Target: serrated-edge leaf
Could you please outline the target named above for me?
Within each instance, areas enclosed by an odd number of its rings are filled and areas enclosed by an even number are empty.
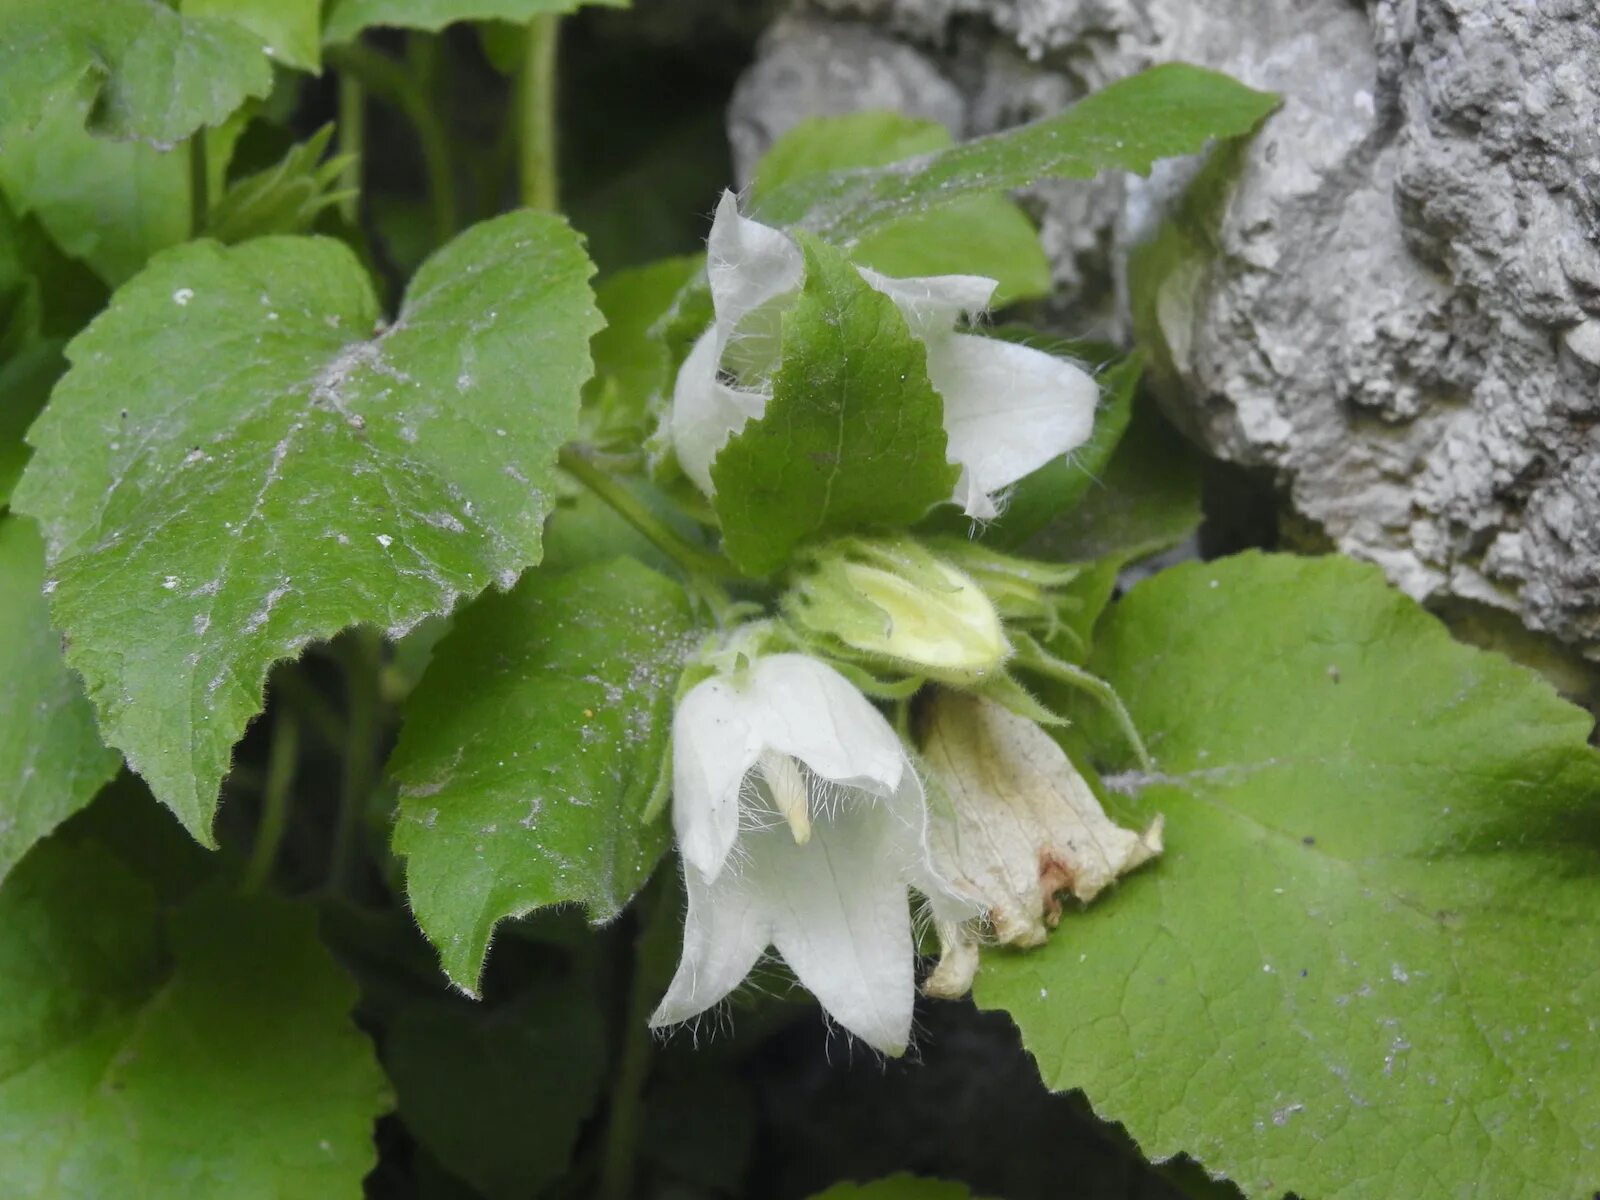
[[[35,121],[46,98],[62,86],[86,85],[96,98],[89,124],[98,132],[114,138],[137,138],[167,149],[204,126],[219,125],[248,98],[265,96],[272,86],[272,71],[261,39],[242,25],[222,17],[185,17],[166,4],[140,0],[13,0],[0,25],[0,134]]]
[[[1385,584],[1378,569],[1343,559],[1253,555],[1177,567],[1141,584],[1111,610],[1088,665],[1117,688],[1158,761],[1158,773],[1106,775],[1130,823],[1165,813],[1168,853],[1083,912],[1070,915],[1043,949],[989,959],[978,983],[979,1004],[1009,1010],[1050,1088],[1083,1088],[1101,1113],[1124,1124],[1152,1159],[1187,1151],[1255,1196],[1295,1194],[1333,1200],[1588,1195],[1600,1177],[1600,1097],[1592,1064],[1600,1060],[1600,980],[1588,951],[1600,937],[1600,759],[1585,741],[1594,721],[1529,670],[1453,641],[1440,623]],[[1107,734],[1102,716],[1087,708],[1075,714],[1090,735]],[[1115,735],[1093,738],[1110,755],[1120,754]]]
[[[469,20],[494,20],[525,23],[537,16],[567,14],[587,5],[627,8],[631,0],[336,0],[328,16],[324,30],[324,43],[328,45],[351,41],[368,27],[379,26],[406,28],[436,32],[451,24]]]
[[[5,688],[0,689],[0,881],[35,842],[88,803],[118,770],[121,756],[101,743],[91,708],[78,681],[62,659],[59,635],[51,628],[45,598],[43,545],[31,522],[12,514],[0,516],[0,660],[6,664]]]
[[[869,287],[839,251],[802,234],[807,276],[799,297],[782,318],[782,354],[763,415],[729,439],[713,463],[714,501],[729,555],[746,572],[760,577],[781,567],[795,547],[807,539],[866,526],[912,524],[933,505],[949,498],[960,471],[947,461],[942,399],[928,379],[925,351],[890,298]]]
[[[462,613],[406,707],[405,725],[389,767],[401,795],[393,848],[405,858],[410,906],[453,982],[469,993],[475,991],[494,928],[499,921],[554,904],[580,903],[596,923],[613,919],[650,875],[669,840],[665,821],[644,825],[639,819],[656,779],[668,732],[672,694],[684,659],[702,635],[681,585],[629,558],[595,562],[561,575],[531,574],[511,593],[488,595]]]
[[[169,916],[144,878],[98,843],[51,839],[26,860],[0,891],[0,987],[6,991],[0,1023],[0,1191],[10,1200],[159,1195],[165,1200],[211,1200],[221,1185],[233,1197],[354,1194],[375,1160],[371,1124],[388,1105],[387,1088],[370,1043],[348,1018],[357,992],[317,939],[315,911],[279,900],[201,891]]]
[[[229,248],[198,241],[160,255],[67,350],[73,365],[30,435],[37,449],[14,500],[46,530],[54,619],[70,638],[68,661],[83,675],[104,735],[203,842],[235,739],[258,710],[269,665],[351,625],[369,622],[397,634],[496,581],[506,587],[540,556],[540,528],[554,501],[555,456],[576,430],[580,389],[590,370],[588,340],[600,323],[587,282],[592,269],[575,234],[557,217],[523,211],[474,226],[423,264],[397,320],[370,339],[378,311],[367,277],[345,245],[320,238],[264,238]]]
[[[769,223],[798,226],[845,246],[884,223],[975,195],[1026,186],[1043,178],[1089,178],[1108,169],[1146,174],[1157,159],[1200,152],[1210,140],[1246,135],[1277,106],[1278,98],[1252,89],[1219,72],[1182,63],[1158,65],[1101,89],[1061,114],[885,168],[808,177],[776,190],[762,203],[756,215]]]

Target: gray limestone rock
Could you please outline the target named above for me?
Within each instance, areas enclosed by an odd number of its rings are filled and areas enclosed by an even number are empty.
[[[1198,189],[1181,198],[1201,163],[1167,164],[1151,178],[1043,185],[1030,197],[1056,263],[1060,310],[1086,328],[1117,304],[1161,350],[1163,399],[1186,429],[1217,455],[1276,471],[1296,511],[1320,526],[1341,550],[1380,563],[1399,587],[1439,605],[1487,604],[1600,659],[1600,25],[1592,0],[1338,0],[813,0],[773,30],[729,117],[746,169],[774,133],[809,114],[889,105],[936,117],[967,136],[1041,114],[1152,62],[1179,58],[1214,66],[1284,95],[1285,105],[1241,153],[1205,168]]]

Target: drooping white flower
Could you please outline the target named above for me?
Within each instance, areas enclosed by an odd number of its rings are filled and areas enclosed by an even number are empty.
[[[1099,389],[1089,374],[1060,358],[1013,343],[955,331],[958,319],[986,308],[998,283],[980,276],[889,277],[858,267],[863,280],[893,301],[926,348],[929,379],[943,399],[948,458],[962,469],[952,500],[974,519],[997,516],[994,494],[1083,443],[1091,433]],[[779,351],[780,317],[802,288],[804,253],[786,234],[740,215],[734,194],[723,193],[708,242],[708,273],[716,320],[684,361],[676,382],[668,427],[681,468],[703,493],[712,495],[711,465],[730,437],[764,412]]]
[[[682,960],[650,1024],[659,1027],[684,1021],[715,1005],[739,984],[770,945],[838,1023],[885,1054],[900,1054],[909,1039],[915,984],[908,887],[916,887],[944,917],[957,920],[973,910],[945,886],[931,866],[923,789],[894,730],[860,692],[832,667],[801,654],[774,654],[698,684],[683,700],[674,719],[674,826],[683,862],[688,901]]]

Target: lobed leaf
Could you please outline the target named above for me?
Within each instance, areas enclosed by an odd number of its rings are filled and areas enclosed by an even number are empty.
[[[851,249],[850,260],[893,277],[951,274],[975,274],[997,279],[996,308],[1020,299],[1047,295],[1051,289],[1051,266],[1032,221],[1010,198],[998,191],[969,197],[889,223],[859,239]],[[906,158],[943,150],[952,144],[952,135],[942,124],[887,110],[807,119],[777,139],[756,167],[751,199],[758,213],[765,197],[800,179],[857,168],[881,167]]]
[[[490,1200],[521,1200],[540,1193],[567,1173],[581,1126],[599,1100],[607,1055],[603,1016],[585,976],[540,983],[513,1003],[492,1008],[461,999],[419,1002],[402,1010],[387,1036],[385,1061],[397,1089],[400,1117],[412,1134],[442,1165]]]
[[[121,757],[100,742],[92,711],[79,682],[62,659],[60,637],[51,627],[42,588],[44,581],[43,547],[32,523],[13,515],[0,516],[0,660],[6,664],[6,687],[0,690],[0,881],[36,841],[85,805],[117,771]]]
[[[376,26],[400,27],[435,32],[453,23],[470,20],[495,20],[526,23],[538,16],[569,13],[587,4],[623,8],[628,7],[630,0],[332,0],[324,31],[324,42],[330,45],[353,40],[366,28]]]
[[[730,558],[751,575],[766,575],[782,566],[801,542],[866,526],[912,524],[934,504],[949,498],[959,472],[947,461],[942,399],[928,380],[925,351],[890,298],[868,286],[840,252],[811,237],[802,237],[807,271],[801,295],[783,316],[782,353],[763,416],[751,421],[728,441],[712,465],[716,509]]]
[[[314,0],[192,0],[180,12],[169,5],[148,0],[0,0],[0,150],[9,150],[10,135],[37,120],[49,98],[65,89],[79,89],[93,101],[88,120],[93,131],[116,139],[139,139],[168,148],[205,126],[220,125],[246,98],[266,96],[272,85],[271,56],[259,28],[281,28],[296,13],[315,19]],[[298,41],[281,47],[292,66]]]
[[[286,1196],[356,1196],[376,1157],[371,1122],[387,1107],[386,1085],[369,1043],[348,1018],[356,991],[317,940],[314,912],[288,903],[201,891],[166,916],[152,884],[99,844],[55,838],[37,848],[0,889],[0,1191],[10,1200],[63,1200],[68,1197],[159,1197],[163,1200],[274,1200]]]
[[[659,775],[679,668],[699,636],[683,587],[630,559],[612,559],[558,575],[532,574],[510,593],[490,595],[462,612],[406,706],[404,728],[389,767],[401,795],[393,847],[404,857],[411,907],[451,979],[464,990],[475,991],[495,924],[555,903],[581,903],[597,923],[614,918],[648,877],[668,844],[666,823],[643,824],[639,818]]]
[[[1453,641],[1438,622],[1385,584],[1378,569],[1338,558],[1251,556],[1182,565],[1139,585],[1108,614],[1089,665],[1119,691],[1158,762],[1159,773],[1107,775],[1135,822],[1161,811],[1167,819],[1168,854],[1085,911],[1069,916],[1041,950],[990,958],[976,988],[980,1004],[1010,1011],[1050,1088],[1083,1088],[1104,1115],[1123,1123],[1152,1160],[1187,1152],[1252,1195],[1358,1198],[1588,1195],[1597,1184],[1600,977],[1587,950],[1600,935],[1600,759],[1585,740],[1593,721],[1527,669]],[[1091,733],[1103,718],[1088,708],[1077,714]]]
[[[541,525],[552,506],[556,453],[577,429],[578,393],[589,371],[587,342],[598,323],[587,281],[591,269],[576,237],[559,218],[522,211],[475,226],[437,253],[417,274],[396,322],[382,329],[369,280],[345,245],[316,238],[263,238],[230,248],[197,241],[161,255],[67,349],[72,366],[31,435],[37,451],[14,498],[18,508],[39,518],[46,534],[54,620],[70,639],[68,662],[83,675],[106,737],[200,840],[208,842],[216,795],[235,741],[259,707],[269,665],[349,626],[369,622],[397,634],[496,582],[506,587],[539,558]]]
[[[846,247],[887,224],[974,196],[1026,186],[1046,177],[1089,178],[1107,169],[1146,173],[1157,159],[1199,153],[1211,140],[1247,134],[1277,106],[1278,98],[1252,89],[1219,72],[1178,62],[1157,66],[1107,86],[1058,115],[878,169],[813,175],[797,180],[769,195],[756,215],[766,222],[802,228]]]

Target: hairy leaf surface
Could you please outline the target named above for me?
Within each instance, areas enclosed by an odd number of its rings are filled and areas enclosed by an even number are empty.
[[[1154,67],[1095,92],[1061,114],[878,169],[811,175],[797,180],[769,195],[756,215],[769,223],[795,225],[847,246],[888,223],[979,195],[1025,186],[1046,177],[1089,178],[1107,169],[1147,173],[1155,160],[1200,152],[1211,139],[1236,137],[1250,132],[1278,104],[1275,97],[1249,88],[1222,73],[1175,62]]]
[[[121,757],[100,743],[92,710],[77,679],[63,661],[59,635],[51,628],[45,598],[43,549],[33,523],[13,515],[0,516],[0,661],[6,664],[5,686],[0,689],[0,880],[36,841],[88,802],[116,772]]]
[[[615,917],[650,874],[668,842],[668,823],[639,820],[661,767],[678,669],[699,635],[682,586],[628,558],[593,563],[562,575],[530,574],[512,593],[489,595],[462,613],[406,707],[406,723],[389,769],[401,788],[394,848],[405,857],[411,907],[456,985],[475,990],[494,927],[501,920],[552,904],[580,902],[598,923]]]
[[[997,308],[1019,299],[1047,295],[1051,287],[1050,263],[1032,221],[1008,196],[976,195],[889,223],[860,239],[851,250],[850,260],[895,277],[947,274],[975,274],[995,278],[999,284],[993,302]],[[806,177],[852,169],[880,167],[895,161],[947,149],[954,138],[940,123],[888,110],[808,119],[778,138],[758,164],[753,185],[753,203],[759,212],[764,197]]]
[[[265,96],[272,85],[271,55],[261,32],[264,14],[271,14],[271,28],[280,28],[295,13],[316,13],[306,0],[192,0],[181,13],[170,5],[149,0],[0,0],[0,151],[8,147],[9,133],[36,120],[48,98],[64,88],[82,88],[93,100],[88,123],[98,133],[118,139],[136,138],[167,148],[204,126],[221,124],[247,97]],[[284,60],[292,65],[302,39],[283,44]]]
[[[369,1041],[348,1019],[356,991],[317,940],[313,911],[274,900],[246,900],[206,889],[167,915],[150,883],[98,843],[55,840],[43,844],[7,879],[0,898],[0,1193],[12,1200],[120,1197],[168,1200],[276,1200],[284,1196],[355,1197],[376,1156],[370,1127],[387,1105],[387,1090]]]
[[[1083,1088],[1103,1115],[1124,1123],[1151,1159],[1188,1152],[1253,1195],[1324,1198],[1576,1196],[1593,1192],[1600,1172],[1599,985],[1592,948],[1600,937],[1600,760],[1585,742],[1592,720],[1521,666],[1454,642],[1431,616],[1385,585],[1378,570],[1346,560],[1250,556],[1172,569],[1132,590],[1102,625],[1090,667],[1117,688],[1157,760],[1159,773],[1106,775],[1106,787],[1127,797],[1131,821],[1166,814],[1168,854],[1064,922],[1040,951],[991,957],[976,989],[981,1005],[1009,1009],[1052,1089]],[[1092,732],[1100,715],[1075,713]]]
[[[609,7],[627,7],[630,0],[334,0],[324,31],[324,39],[329,45],[352,40],[364,29],[373,26],[389,26],[435,31],[457,22],[469,20],[496,20],[525,23],[540,15],[569,13],[589,3]]]
[[[928,380],[925,351],[890,298],[870,288],[839,252],[814,239],[805,238],[806,279],[801,294],[783,318],[782,356],[764,414],[732,437],[712,465],[716,507],[730,557],[751,574],[762,575],[781,567],[797,545],[808,539],[864,526],[910,524],[951,493],[959,470],[947,461],[942,399]]]
[[[343,244],[317,238],[264,238],[226,249],[202,240],[166,253],[117,294],[110,308],[68,347],[72,367],[30,435],[37,451],[16,494],[17,507],[38,517],[46,533],[55,622],[70,637],[69,661],[84,677],[104,734],[201,841],[208,841],[215,798],[236,740],[258,708],[267,667],[352,624],[371,623],[397,634],[497,582],[507,587],[538,558],[558,449],[577,429],[578,393],[589,370],[588,339],[598,323],[587,281],[591,269],[573,232],[558,218],[521,212],[478,225],[438,252],[417,274],[395,323],[382,327],[369,279]]]

